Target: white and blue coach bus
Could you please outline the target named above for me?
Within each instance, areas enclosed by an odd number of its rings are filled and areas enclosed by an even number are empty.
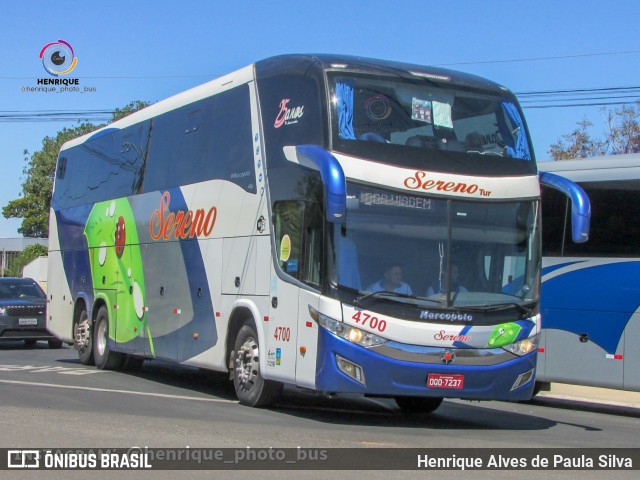
[[[433,411],[446,396],[468,399],[527,399],[533,391],[540,323],[539,300],[541,258],[540,181],[524,119],[515,97],[505,88],[481,78],[435,68],[344,56],[290,55],[264,60],[158,103],[63,146],[58,159],[50,219],[48,329],[77,348],[81,363],[113,370],[156,358],[230,373],[241,403],[259,407],[275,402],[284,384],[325,392],[391,397],[405,410]],[[550,175],[544,180],[567,192],[580,207],[586,206],[571,183]],[[584,241],[589,209],[576,209],[576,238]]]
[[[541,383],[558,382],[639,391],[640,387],[640,285],[640,215],[637,209],[640,204],[640,154],[631,154],[575,160],[538,163],[539,169],[557,174],[578,183],[588,195],[592,210],[590,238],[588,242],[579,244],[568,241],[567,221],[569,210],[565,197],[550,189],[542,188],[543,221],[542,334],[538,360],[537,381]]]

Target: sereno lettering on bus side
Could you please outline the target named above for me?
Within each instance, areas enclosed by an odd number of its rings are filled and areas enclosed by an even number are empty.
[[[414,175],[405,179],[404,182],[404,186],[413,190],[435,190],[447,192],[464,193],[472,195],[480,191],[480,193],[485,192],[476,184],[469,184],[462,182],[455,182],[451,181],[447,182],[442,180],[427,179],[427,172],[423,171],[416,171]]]
[[[152,213],[149,224],[149,232],[152,239],[157,241],[162,239],[167,240],[171,238],[180,239],[184,239],[196,237],[207,237],[211,235],[217,218],[217,211],[216,207],[212,207],[207,211],[203,209],[192,210],[171,212],[170,207],[171,196],[169,192],[164,192],[160,200],[159,208]]]

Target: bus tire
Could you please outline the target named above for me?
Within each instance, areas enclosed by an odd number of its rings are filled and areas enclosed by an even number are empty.
[[[404,413],[409,414],[431,413],[437,409],[443,403],[443,398],[431,397],[395,397],[395,401]]]
[[[94,332],[93,351],[96,368],[104,370],[112,370],[120,368],[124,360],[124,356],[122,353],[110,351],[108,337],[109,329],[109,319],[107,310],[105,306],[101,306],[98,311],[94,327]]]
[[[236,337],[233,355],[233,381],[237,397],[242,405],[254,407],[266,407],[276,402],[282,391],[283,383],[265,380],[260,373],[259,358],[260,358],[258,337],[253,321],[246,321],[240,329]]]
[[[74,324],[74,345],[78,352],[78,355],[81,365],[94,365],[93,342],[93,323],[89,320],[86,308],[83,308]]]

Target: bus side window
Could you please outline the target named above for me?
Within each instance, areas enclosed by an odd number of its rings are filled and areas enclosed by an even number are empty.
[[[323,248],[322,211],[318,204],[299,201],[282,201],[274,203],[274,228],[276,243],[276,253],[279,267],[289,275],[311,286],[319,287],[322,273],[320,268]]]
[[[320,204],[314,203],[307,203],[305,214],[305,232],[304,243],[305,247],[303,252],[304,266],[302,281],[308,284],[320,288],[322,274],[321,267],[324,234],[323,229],[322,209]]]
[[[302,249],[302,241],[304,210],[304,202],[300,201],[282,201],[274,204],[274,227],[276,247],[276,255],[278,264],[283,271],[296,279],[300,279],[300,264]]]

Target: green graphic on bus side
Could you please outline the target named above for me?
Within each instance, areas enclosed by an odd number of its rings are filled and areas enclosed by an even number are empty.
[[[514,343],[519,334],[522,329],[520,325],[511,322],[498,325],[493,329],[488,344],[489,347],[499,347]]]
[[[95,295],[101,289],[115,291],[117,308],[110,316],[111,324],[109,331],[109,337],[119,343],[131,341],[145,331],[149,340],[151,354],[154,354],[153,343],[147,320],[144,271],[135,220],[130,204],[126,198],[95,203],[85,226],[84,233],[88,243],[91,272]],[[114,321],[117,316],[117,323],[113,329]]]

